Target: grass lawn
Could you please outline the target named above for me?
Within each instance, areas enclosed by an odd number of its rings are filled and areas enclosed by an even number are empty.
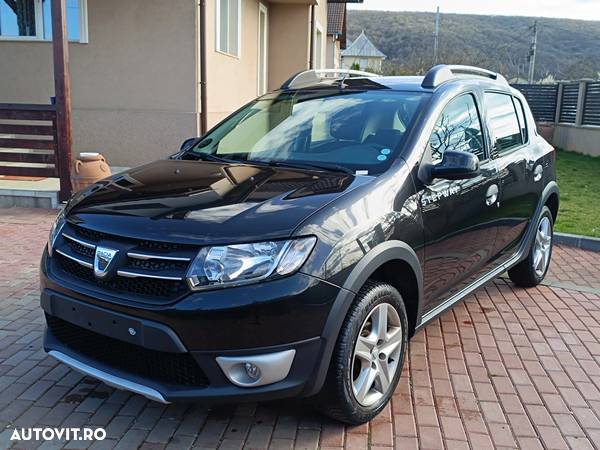
[[[558,217],[555,227],[556,231],[596,237],[600,237],[600,157],[593,157],[567,151],[559,150],[557,154],[557,176],[560,193],[560,204]]]

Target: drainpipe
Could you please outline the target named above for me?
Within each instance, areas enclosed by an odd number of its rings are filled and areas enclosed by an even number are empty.
[[[311,8],[310,13],[310,23],[309,56],[309,68],[314,70],[315,66],[314,55],[315,21],[315,6],[314,4],[309,7]]]
[[[200,64],[200,75],[199,79],[200,87],[200,106],[201,110],[200,115],[200,134],[203,135],[207,132],[207,79],[206,54],[206,0],[200,0],[199,24],[200,44],[199,54]]]

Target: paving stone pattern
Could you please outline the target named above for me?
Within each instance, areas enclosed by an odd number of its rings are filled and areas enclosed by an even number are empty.
[[[505,277],[488,284],[413,337],[401,381],[390,405],[372,423],[349,428],[316,414],[305,401],[291,400],[260,404],[242,404],[209,408],[199,405],[161,405],[134,394],[116,390],[75,372],[47,357],[41,349],[43,316],[38,304],[38,262],[54,213],[50,211],[12,208],[0,210],[0,448],[66,448],[121,449],[242,449],[390,449],[461,449],[512,448],[585,449],[600,446],[600,255],[572,248],[555,248],[554,259],[546,285],[526,290],[514,287]],[[17,427],[106,427],[107,439],[93,443],[56,441],[9,441],[13,430]]]

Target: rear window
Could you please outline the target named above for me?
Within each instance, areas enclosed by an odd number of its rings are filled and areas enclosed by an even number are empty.
[[[520,146],[524,143],[521,126],[520,126],[512,96],[507,94],[487,92],[484,95],[484,103],[489,121],[489,125],[496,143],[495,150],[500,153],[508,151]]]
[[[518,118],[521,131],[522,139],[523,143],[526,143],[528,140],[528,134],[526,118],[525,111],[523,104],[519,98],[513,97],[513,99],[517,113]]]

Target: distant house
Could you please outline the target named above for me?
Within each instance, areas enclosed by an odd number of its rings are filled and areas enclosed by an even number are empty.
[[[368,39],[363,30],[356,40],[348,44],[347,48],[341,52],[341,63],[343,68],[352,68],[353,65],[357,64],[361,70],[381,71],[382,62],[387,56],[374,46],[374,44]]]

